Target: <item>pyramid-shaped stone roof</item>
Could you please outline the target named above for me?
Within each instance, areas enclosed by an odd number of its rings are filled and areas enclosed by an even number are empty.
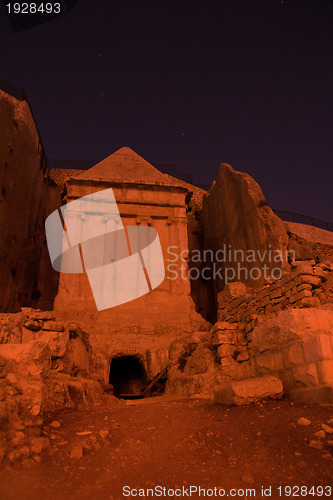
[[[162,173],[152,165],[128,147],[123,147],[85,172],[77,176],[76,179],[81,180],[95,180],[126,182],[136,183],[135,182],[151,184],[163,184],[168,185],[172,184],[168,175]]]

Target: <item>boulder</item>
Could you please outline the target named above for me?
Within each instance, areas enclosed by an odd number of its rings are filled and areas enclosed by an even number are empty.
[[[325,333],[332,334],[333,330],[333,311],[314,308],[306,309],[294,309],[290,308],[279,313],[275,316],[269,319],[263,323],[255,327],[252,333],[252,344],[254,349],[261,352],[271,349],[278,348],[292,341],[317,334]]]
[[[282,397],[283,393],[283,388],[281,380],[273,376],[267,376],[263,377],[259,377],[240,381],[235,381],[217,386],[214,391],[214,398],[215,402],[227,405],[243,405],[248,404],[266,399],[278,399]]]
[[[191,356],[187,360],[184,369],[184,375],[187,376],[198,375],[196,374],[206,373],[210,368],[214,368],[215,357],[211,351],[206,347],[200,344],[195,350]]]
[[[217,180],[203,200],[203,222],[205,230],[205,249],[211,249],[215,252],[220,252],[224,250],[224,254],[219,256],[219,261],[224,267],[235,271],[235,276],[228,281],[242,281],[251,286],[260,287],[266,282],[263,272],[259,277],[249,272],[255,267],[262,269],[264,265],[268,266],[267,275],[274,267],[289,269],[289,265],[286,261],[282,263],[274,260],[271,255],[276,256],[275,250],[283,252],[287,250],[289,239],[284,223],[274,213],[270,208],[259,186],[252,177],[245,173],[235,171],[229,164],[222,164],[219,169]],[[253,261],[243,261],[240,252],[246,255],[249,248],[255,257]],[[237,276],[239,263],[248,273],[243,272],[241,276]],[[224,287],[224,283],[219,282],[217,288],[217,292]],[[233,255],[235,250],[241,251]],[[229,252],[231,248],[231,259]]]

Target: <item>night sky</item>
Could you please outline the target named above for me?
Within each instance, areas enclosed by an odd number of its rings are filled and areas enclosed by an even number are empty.
[[[122,146],[128,146],[153,163],[175,163],[180,171],[193,173],[194,183],[209,184],[215,179],[220,162],[230,163],[235,169],[248,172],[258,181],[272,207],[306,214],[333,222],[332,205],[333,166],[332,161],[333,89],[333,0],[117,0],[80,0],[79,5],[60,18],[32,29],[15,33],[11,32],[4,5],[0,4],[0,76],[12,83],[24,87],[35,116],[48,157],[58,159],[101,160]]]

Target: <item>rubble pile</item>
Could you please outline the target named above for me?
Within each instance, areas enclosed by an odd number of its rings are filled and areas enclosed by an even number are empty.
[[[93,359],[88,336],[78,325],[58,321],[54,313],[23,308],[22,313],[1,315],[0,327],[0,456],[11,461],[26,457],[38,455],[44,449],[48,447],[48,443],[40,434],[45,415],[50,412],[85,405],[99,404],[104,400],[101,386],[93,377]]]

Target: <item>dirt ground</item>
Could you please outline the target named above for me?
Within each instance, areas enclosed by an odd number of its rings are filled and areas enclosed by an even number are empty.
[[[206,496],[212,497],[210,489],[223,488],[225,497],[244,498],[263,498],[261,488],[272,486],[270,498],[286,498],[290,496],[306,498],[333,498],[329,490],[309,489],[313,486],[333,486],[333,434],[326,434],[325,438],[320,439],[313,435],[333,417],[333,407],[306,406],[283,401],[255,404],[244,407],[226,407],[205,399],[169,400],[164,396],[124,403],[110,397],[107,404],[89,409],[63,412],[49,416],[44,427],[44,435],[50,439],[51,449],[40,457],[40,462],[29,459],[23,465],[5,466],[0,473],[0,500],[87,500],[135,498],[156,498],[160,491],[163,498],[199,498],[199,493],[188,489],[192,486],[206,488]],[[308,490],[282,490],[280,495],[278,487],[307,485]],[[323,448],[319,449],[308,446],[311,440],[321,441]],[[312,424],[303,426],[296,423],[300,417],[308,418]],[[80,454],[81,444],[85,444],[83,457],[71,458],[71,452]],[[157,488],[153,497],[152,490],[158,486],[166,488],[165,494]],[[54,427],[54,421],[59,422],[60,427]],[[222,498],[217,491],[215,498]],[[145,488],[151,491],[139,491]],[[202,489],[200,498],[204,497]]]

